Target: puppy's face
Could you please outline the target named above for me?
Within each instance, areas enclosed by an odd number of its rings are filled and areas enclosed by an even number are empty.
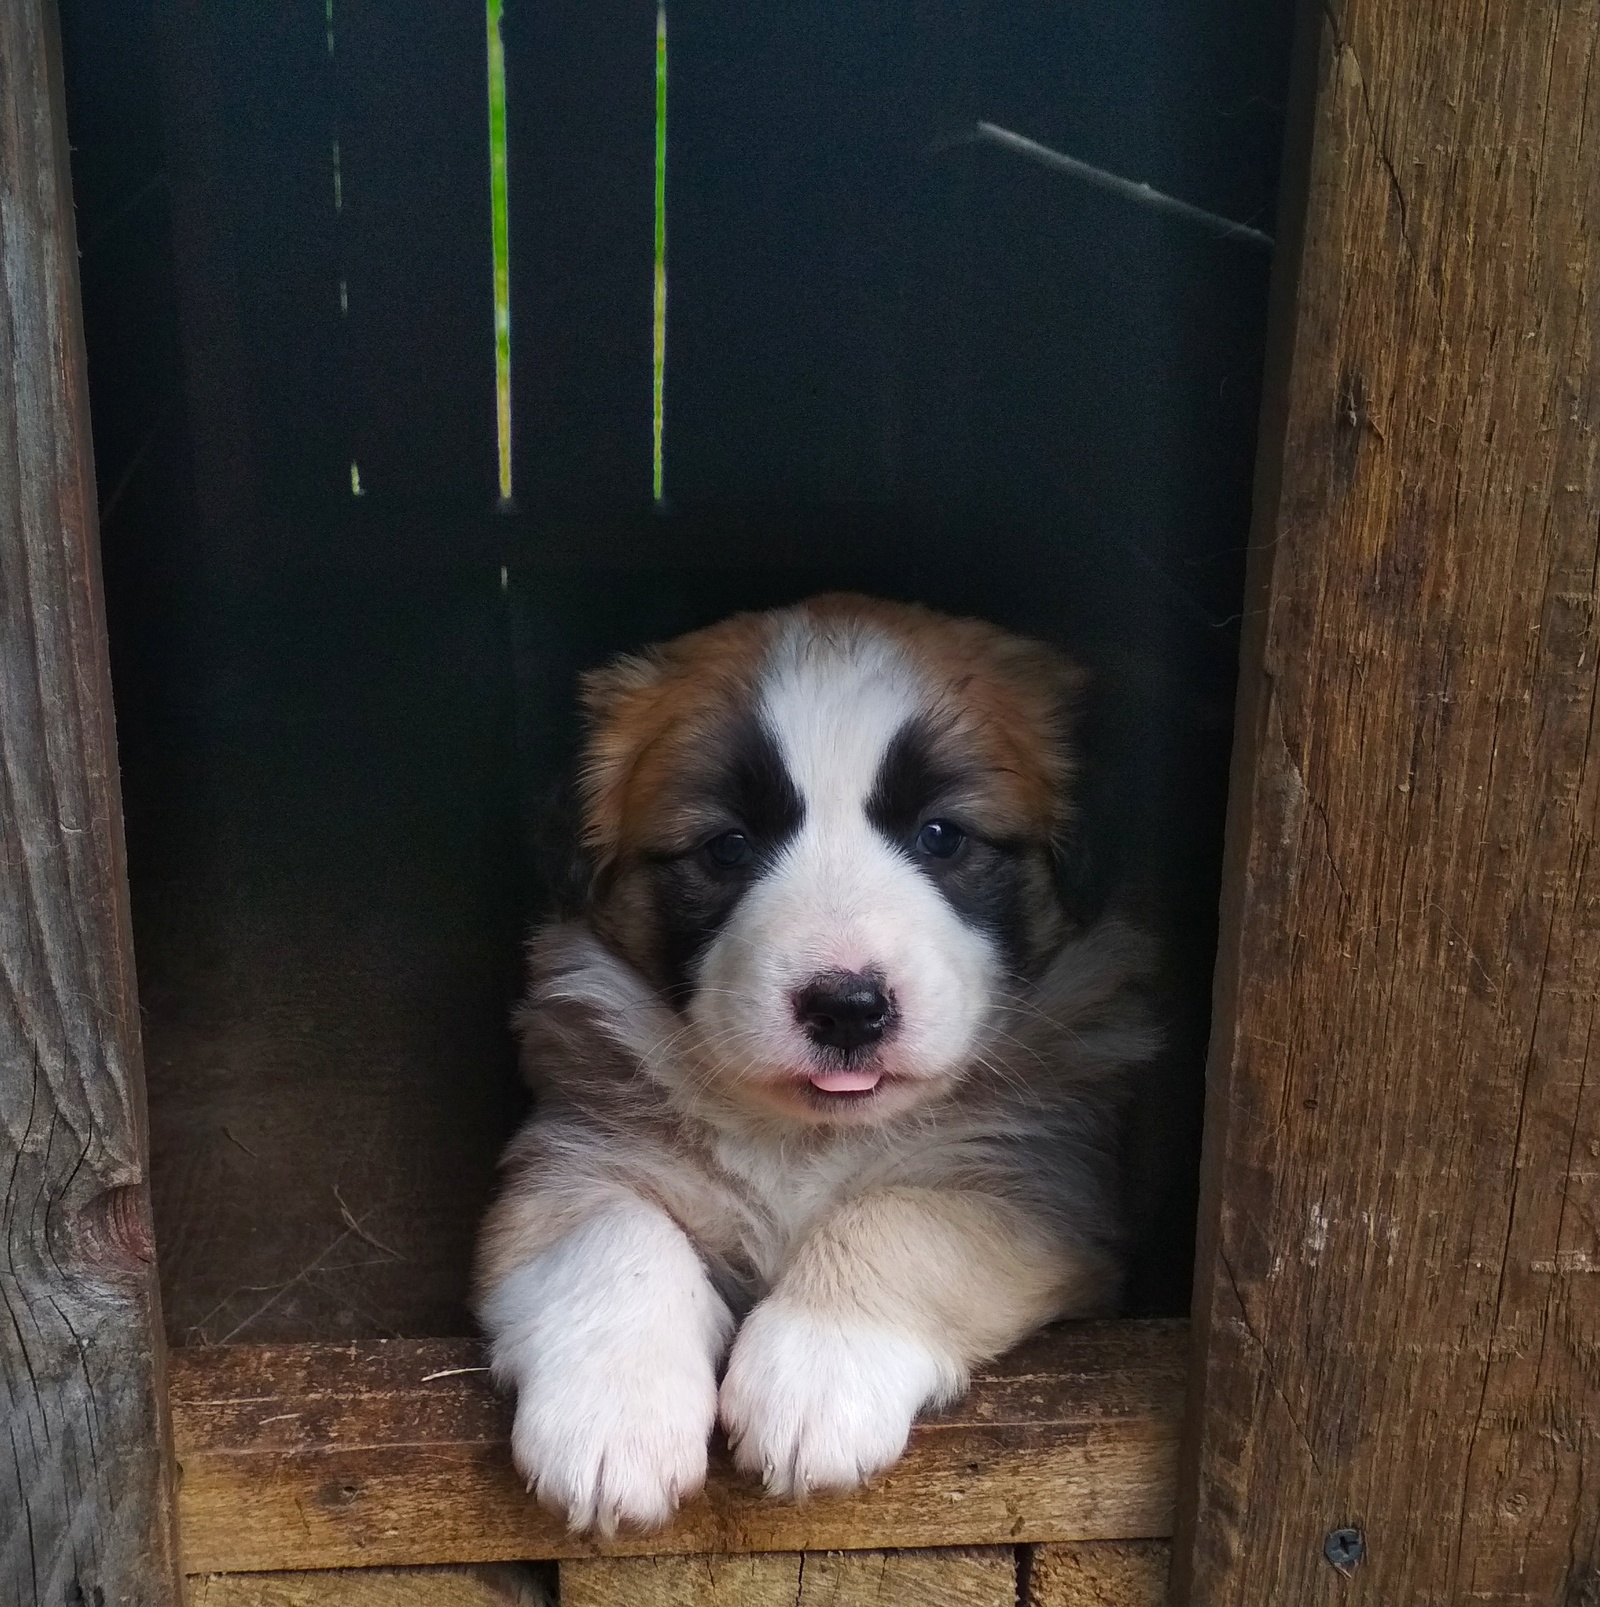
[[[1049,650],[977,624],[854,598],[826,598],[784,613],[740,618],[599,674],[588,686],[593,727],[585,773],[588,840],[598,862],[595,926],[671,1000],[685,1018],[680,1047],[660,1072],[696,1090],[815,1122],[868,1123],[932,1098],[972,1065],[984,1024],[1007,977],[1029,972],[1055,944],[1061,927],[1049,856],[1063,817],[1069,771],[1063,727],[1072,674]]]

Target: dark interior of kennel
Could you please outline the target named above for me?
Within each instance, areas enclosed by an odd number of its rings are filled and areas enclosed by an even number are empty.
[[[516,510],[497,510],[483,12],[469,8],[343,0],[62,0],[91,397],[149,1090],[155,1206],[167,1327],[174,1343],[461,1333],[472,1232],[521,1101],[505,1023],[521,933],[538,908],[537,820],[572,747],[574,675],[610,653],[749,607],[847,585],[987,615],[1063,643],[1095,670],[1083,809],[1087,898],[1137,881],[1170,953],[1173,1046],[1145,1137],[1158,1189],[1133,1295],[1137,1310],[1186,1305],[1204,1043],[1269,258],[963,137],[983,118],[1271,232],[1290,19],[1268,0],[1047,5],[1028,0],[742,6],[671,0],[665,505],[651,501],[651,298],[655,11],[643,0],[507,8]]]

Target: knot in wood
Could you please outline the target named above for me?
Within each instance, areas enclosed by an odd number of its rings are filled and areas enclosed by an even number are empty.
[[[123,1185],[106,1190],[89,1200],[79,1212],[75,1226],[76,1250],[86,1271],[121,1278],[143,1275],[154,1261],[155,1250],[147,1203],[140,1185]]]

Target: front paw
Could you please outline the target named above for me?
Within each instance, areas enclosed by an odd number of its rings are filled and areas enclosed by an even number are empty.
[[[511,1443],[515,1465],[541,1503],[563,1515],[574,1531],[596,1530],[608,1537],[624,1526],[649,1531],[668,1522],[681,1502],[699,1491],[705,1481],[708,1437],[715,1417],[716,1387],[710,1364],[698,1355],[673,1359],[658,1352],[646,1355],[572,1357],[539,1366],[520,1379]]]
[[[803,1496],[811,1490],[852,1488],[902,1455],[915,1413],[924,1405],[953,1398],[965,1385],[960,1365],[906,1332],[858,1318],[840,1318],[768,1301],[751,1313],[734,1343],[719,1399],[719,1414],[740,1469],[760,1476],[771,1494]]]

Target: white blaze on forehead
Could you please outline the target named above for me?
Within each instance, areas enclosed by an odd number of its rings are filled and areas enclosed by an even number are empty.
[[[838,1068],[807,1035],[795,1012],[796,991],[821,972],[875,971],[895,1007],[895,1027],[876,1052],[874,1065],[893,1077],[935,1078],[958,1070],[971,1047],[998,971],[998,958],[987,936],[966,925],[928,876],[872,824],[867,807],[895,734],[929,705],[928,689],[910,656],[891,638],[858,621],[819,623],[801,615],[793,618],[771,651],[760,682],[758,711],[805,806],[800,828],[744,893],[727,925],[703,952],[691,1014],[707,1044],[720,1046],[730,1077],[762,1068],[807,1076],[819,1066]]]
[[[807,818],[835,816],[846,810],[858,814],[870,795],[884,757],[896,733],[922,709],[926,696],[914,666],[895,642],[868,627],[841,623],[826,633],[808,620],[791,624],[775,646],[762,679],[761,707],[765,723],[806,806]]]

